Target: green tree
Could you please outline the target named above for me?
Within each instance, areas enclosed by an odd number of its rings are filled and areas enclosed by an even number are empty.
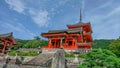
[[[24,47],[24,43],[25,45],[29,40],[16,39],[15,40],[17,41],[18,45],[13,46],[12,49],[15,50],[20,49],[18,48],[23,48]]]
[[[43,40],[31,40],[27,42],[24,46],[24,48],[36,48],[41,47],[45,45],[47,45],[47,41]]]
[[[109,45],[109,49],[118,56],[120,57],[120,39],[118,39],[114,41]]]
[[[115,40],[111,40],[101,39],[99,40],[94,40],[92,44],[93,49],[94,48],[97,48],[108,49],[108,47],[111,43],[111,42]]]
[[[40,40],[40,37],[39,36],[35,36],[34,39],[36,40]]]
[[[74,58],[75,57],[74,54],[72,54],[65,52],[65,57],[68,58]]]
[[[103,49],[93,49],[95,50],[91,50],[88,54],[85,55],[85,59],[82,64],[81,64],[76,68],[120,68],[120,59],[118,58],[117,57],[115,54],[110,51],[106,49],[101,50]]]
[[[38,48],[40,45],[41,44],[39,40],[31,40],[27,42],[24,46],[26,48]]]

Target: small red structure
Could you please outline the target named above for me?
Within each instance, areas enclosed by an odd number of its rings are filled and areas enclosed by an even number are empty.
[[[11,33],[4,34],[0,34],[0,53],[6,53],[6,49],[7,47],[12,48],[12,45],[17,45],[17,43],[14,39],[12,35],[12,31]]]
[[[46,33],[44,33],[40,34],[43,36],[41,37],[48,38],[48,45],[47,47],[43,47],[43,49],[47,49],[50,50],[48,49],[63,48],[65,50],[72,51],[76,51],[76,50],[78,51],[85,52],[91,49],[92,47],[91,42],[93,41],[92,38],[91,34],[92,32],[91,26],[90,22],[86,23],[84,23],[82,22],[81,15],[80,16],[80,22],[76,24],[72,25],[67,25],[68,29],[64,30],[50,30]]]

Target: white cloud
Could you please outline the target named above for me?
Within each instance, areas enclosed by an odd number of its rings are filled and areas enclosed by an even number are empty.
[[[82,10],[84,10],[85,6],[85,0],[82,0],[82,8],[81,6]]]
[[[21,31],[27,34],[27,33],[31,36],[35,36],[37,35],[32,32],[22,24],[20,22],[19,24],[18,22],[17,27],[21,29]]]
[[[6,3],[9,4],[10,9],[12,9],[20,13],[24,13],[23,12],[25,8],[24,4],[23,3],[21,0],[5,0]]]
[[[2,26],[3,28],[10,29],[14,29],[14,30],[19,32],[23,32],[24,31],[20,28],[9,23],[3,23]]]
[[[103,8],[105,8],[109,6],[113,3],[113,0],[109,0],[111,1],[108,1],[101,5],[95,8],[88,12],[93,12]]]
[[[45,10],[41,10],[37,11],[33,10],[29,10],[29,12],[31,16],[31,17],[36,24],[40,26],[40,27],[45,26],[48,24],[48,20],[50,19],[48,16],[49,13]]]
[[[99,39],[109,39],[118,38],[120,34],[119,29],[120,24],[119,23],[115,23],[115,24],[113,23],[118,21],[111,20],[110,21],[103,24],[104,25],[99,25],[98,27],[98,24],[96,29],[94,29],[95,34],[94,32],[93,34],[97,36],[94,38]]]
[[[119,29],[120,25],[119,21],[120,19],[119,18],[120,12],[119,14],[120,10],[120,6],[119,6],[117,7],[116,7],[112,9],[111,10],[111,11],[106,14],[99,14],[93,13],[91,16],[90,12],[87,17],[86,15],[86,19],[89,20],[91,20],[91,22],[93,30],[93,37],[96,39],[113,39],[118,38],[120,34]]]
[[[68,3],[69,0],[61,0],[58,2],[60,3],[56,5],[60,6],[65,5],[67,3]]]
[[[5,23],[2,23],[1,27],[4,29],[10,29],[8,30],[14,32],[14,31],[18,34],[22,36],[23,35],[25,35],[23,36],[31,39],[35,37],[33,36],[38,36],[32,32],[22,24],[20,23],[13,24],[7,23],[3,22]]]
[[[34,22],[36,24],[40,26],[40,27],[45,26],[48,24],[49,23],[47,23],[49,19],[48,14],[48,12],[46,10],[36,9],[29,7],[28,7],[24,5],[25,3],[20,0],[5,0],[5,1],[8,5],[9,3],[10,9],[12,9],[20,13],[24,13],[24,11],[25,9],[29,9],[25,12],[26,14],[27,12],[31,15],[30,16]]]
[[[118,8],[112,9],[114,10],[109,13],[108,14],[106,17],[109,17],[117,13],[120,13],[120,6],[116,7]]]
[[[95,39],[113,39],[113,38],[117,38],[119,34],[120,34],[119,29],[118,29],[120,26],[119,22],[116,22],[119,21],[119,18],[117,19],[112,18],[112,19],[107,19],[107,17],[104,17],[104,15],[99,16],[100,15],[92,16],[92,19],[91,19],[92,21],[91,21],[92,23],[91,24],[92,24],[92,28],[93,28],[93,36]],[[92,20],[93,19],[93,20]],[[106,20],[105,20],[106,19]]]

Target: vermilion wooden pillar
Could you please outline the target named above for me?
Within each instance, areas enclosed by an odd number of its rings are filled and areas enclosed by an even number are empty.
[[[7,47],[7,42],[5,40],[4,45],[4,46],[2,50],[2,53],[5,53],[6,45]]]
[[[48,42],[48,48],[52,47],[51,46],[51,39],[49,39]]]
[[[3,45],[3,48],[2,48],[0,53],[5,53],[6,51],[6,49],[7,47],[12,48],[12,45],[17,45],[18,44],[14,39],[12,36],[13,33],[11,32],[12,33],[0,34],[0,43],[2,47]]]
[[[60,42],[60,48],[64,48],[63,47],[62,43],[64,42],[62,42],[63,40],[61,37]]]

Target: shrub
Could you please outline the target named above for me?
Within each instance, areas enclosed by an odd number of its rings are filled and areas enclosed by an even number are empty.
[[[118,39],[114,41],[109,45],[109,49],[119,57],[120,57],[120,39]]]
[[[74,58],[75,57],[74,54],[66,53],[65,51],[65,57],[68,58]]]
[[[40,55],[38,53],[34,51],[29,51],[31,52],[18,52],[18,56],[35,56]],[[9,55],[11,56],[15,56],[16,55],[16,51],[11,51]]]
[[[77,68],[120,68],[120,59],[118,58],[117,57],[115,54],[110,51],[106,49],[95,49],[93,50],[92,50],[88,53],[85,55],[85,59],[83,63],[78,66]]]
[[[85,56],[85,54],[78,54],[78,58],[84,58]]]
[[[11,56],[15,56],[16,54],[16,52],[17,51],[13,50],[8,54]]]

